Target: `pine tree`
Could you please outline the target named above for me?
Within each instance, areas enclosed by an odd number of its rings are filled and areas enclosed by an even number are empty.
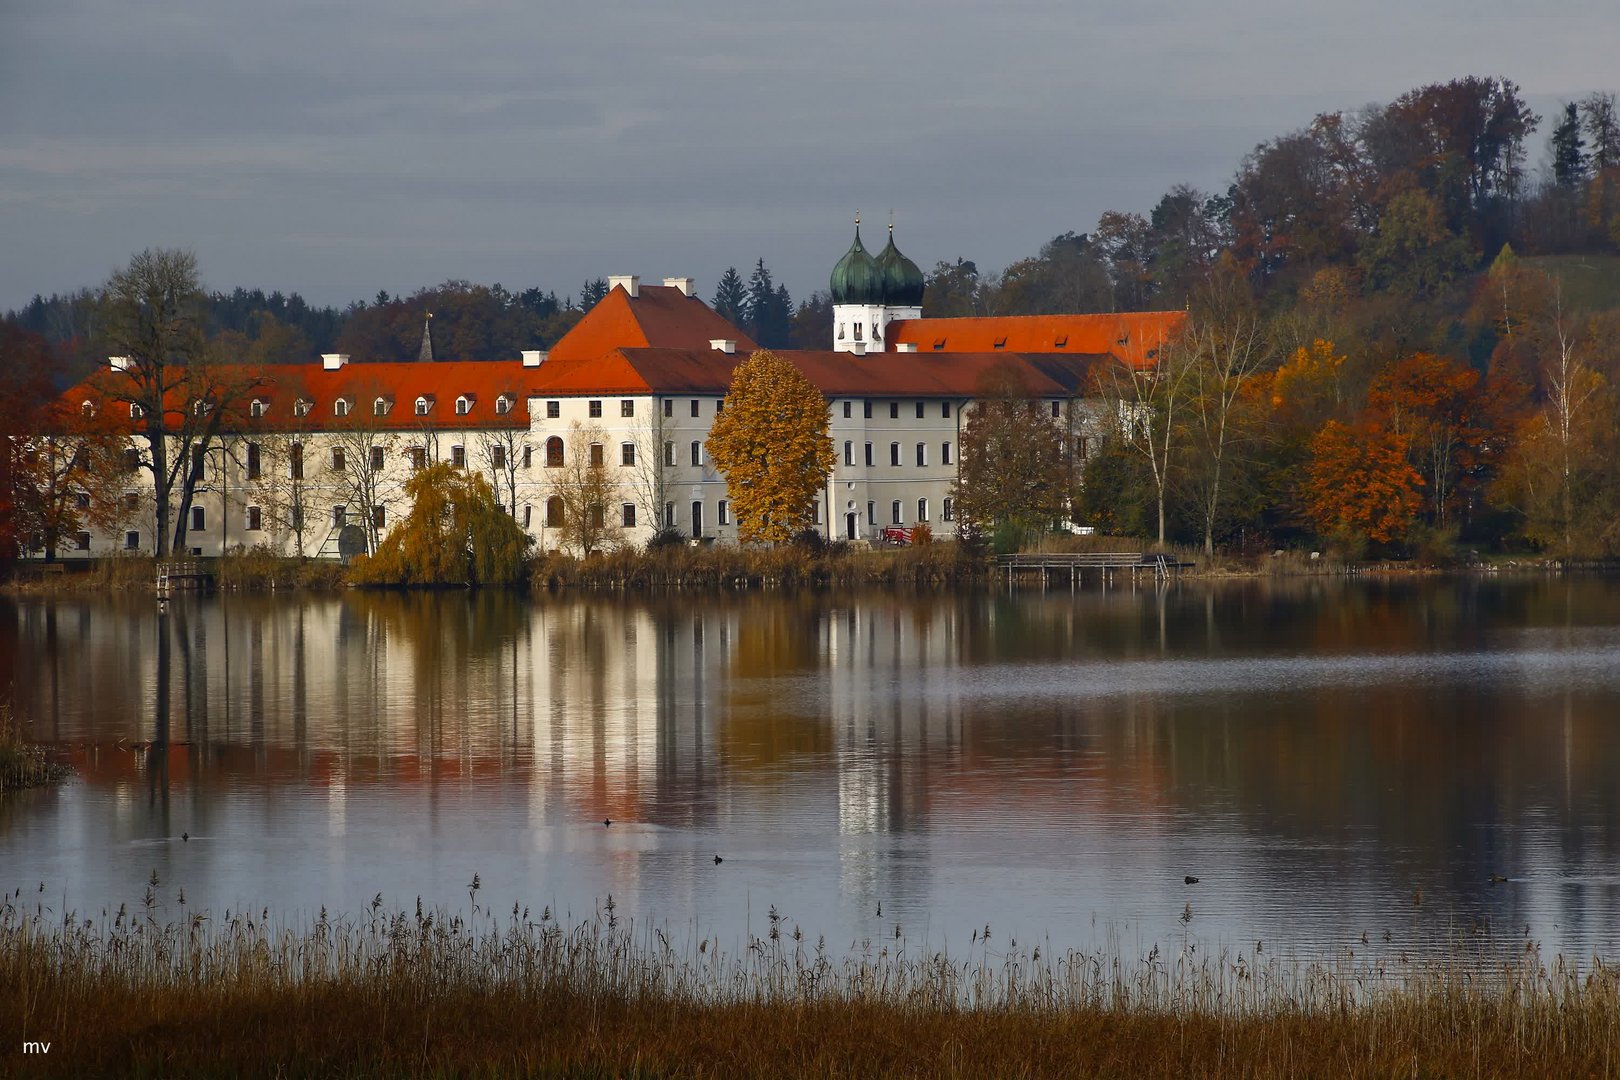
[[[792,312],[791,299],[784,286],[779,288],[775,285],[768,269],[760,257],[749,282],[745,304],[744,324],[757,344],[765,348],[784,347],[790,343]]]
[[[1558,187],[1573,191],[1586,179],[1587,165],[1581,121],[1578,104],[1571,102],[1564,106],[1563,118],[1554,128],[1551,135],[1552,164],[1554,180]]]
[[[602,299],[606,296],[609,290],[607,282],[601,278],[587,280],[582,286],[580,296],[580,307],[582,311],[588,312]]]
[[[747,294],[742,280],[735,267],[728,267],[719,281],[712,305],[714,311],[737,327],[743,328],[747,303]]]

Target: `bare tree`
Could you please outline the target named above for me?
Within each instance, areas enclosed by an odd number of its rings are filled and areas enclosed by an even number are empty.
[[[1190,388],[1191,435],[1197,459],[1192,474],[1203,530],[1204,555],[1212,556],[1215,525],[1223,505],[1232,449],[1241,436],[1239,419],[1245,389],[1269,360],[1258,311],[1245,283],[1234,274],[1216,273],[1199,292],[1197,309],[1187,332],[1191,349]]]
[[[1100,382],[1104,396],[1110,407],[1111,420],[1123,445],[1142,455],[1149,464],[1157,510],[1157,543],[1162,547],[1166,542],[1166,504],[1185,419],[1182,413],[1198,346],[1194,337],[1183,331],[1160,344],[1151,363],[1120,361],[1111,364]]]
[[[518,516],[517,489],[518,475],[528,435],[527,428],[507,428],[479,432],[477,439],[478,463],[491,474],[493,487],[498,497],[504,500],[506,507],[515,520]]]
[[[674,450],[662,412],[655,406],[650,415],[639,417],[632,429],[636,457],[630,480],[633,497],[642,521],[653,529],[655,535],[665,530],[664,510],[669,494],[669,470],[673,463],[671,456]]]
[[[554,471],[553,483],[555,495],[562,501],[563,517],[560,530],[563,543],[587,555],[607,545],[620,530],[607,519],[610,508],[619,495],[618,485],[605,465],[606,434],[598,425],[582,425],[577,420],[571,425],[567,447],[567,456],[562,467]]]

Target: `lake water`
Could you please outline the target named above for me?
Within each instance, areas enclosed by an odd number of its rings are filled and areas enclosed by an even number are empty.
[[[1620,953],[1620,583],[1598,578],[1389,582],[1302,580],[917,596],[896,594],[518,598],[504,595],[183,598],[162,615],[149,597],[0,600],[0,675],[37,739],[67,747],[80,777],[65,786],[0,798],[0,887],[86,914],[137,902],[154,871],[169,912],[183,889],[190,909],[268,908],[285,923],[312,919],[319,908],[358,915],[377,892],[388,906],[467,908],[467,884],[479,874],[481,904],[584,918],[611,894],[619,914],[734,944],[763,931],[770,908],[834,948],[895,935],[960,952],[989,923],[997,940],[1133,952],[1187,941],[1315,957],[1369,949],[1437,955],[1484,942],[1507,953],[1529,938],[1573,959]]]

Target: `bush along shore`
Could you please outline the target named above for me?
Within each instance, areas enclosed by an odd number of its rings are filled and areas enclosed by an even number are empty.
[[[42,786],[66,779],[72,772],[67,766],[51,760],[44,748],[30,742],[23,737],[22,727],[9,706],[0,706],[0,791]]]
[[[473,878],[471,914],[386,910],[380,895],[355,919],[320,917],[302,927],[279,926],[268,912],[191,912],[154,874],[140,906],[87,919],[50,910],[45,899],[16,891],[0,903],[0,1026],[15,1040],[52,1049],[25,1062],[29,1075],[297,1076],[494,1075],[693,1077],[902,1076],[1608,1076],[1620,1066],[1620,972],[1544,960],[1531,943],[1451,963],[1363,958],[1306,963],[1235,952],[1061,953],[999,939],[988,925],[963,956],[917,949],[902,933],[834,955],[771,910],[764,933],[725,949],[715,937],[676,943],[659,927],[639,927],[617,917],[610,897],[591,918],[573,925],[515,906],[499,915],[479,906]]]

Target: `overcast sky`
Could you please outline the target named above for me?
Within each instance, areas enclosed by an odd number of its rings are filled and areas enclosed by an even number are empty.
[[[264,287],[332,305],[457,279],[576,293],[583,279],[619,273],[694,276],[705,299],[728,264],[746,271],[760,256],[797,299],[823,287],[861,208],[875,247],[892,207],[900,247],[924,268],[959,255],[992,269],[1030,254],[1056,233],[1089,230],[1104,209],[1146,211],[1176,182],[1221,190],[1253,144],[1306,124],[1316,112],[1389,100],[1410,87],[1472,73],[1515,79],[1540,114],[1593,89],[1620,90],[1620,4],[1612,0],[1373,0],[1328,4],[1274,0],[1069,0],[741,3],[718,0],[571,3],[282,0],[249,4],[194,0],[0,0],[0,309],[99,282],[147,245],[194,249],[209,288]],[[1549,123],[1543,122],[1531,159],[1540,162]]]

